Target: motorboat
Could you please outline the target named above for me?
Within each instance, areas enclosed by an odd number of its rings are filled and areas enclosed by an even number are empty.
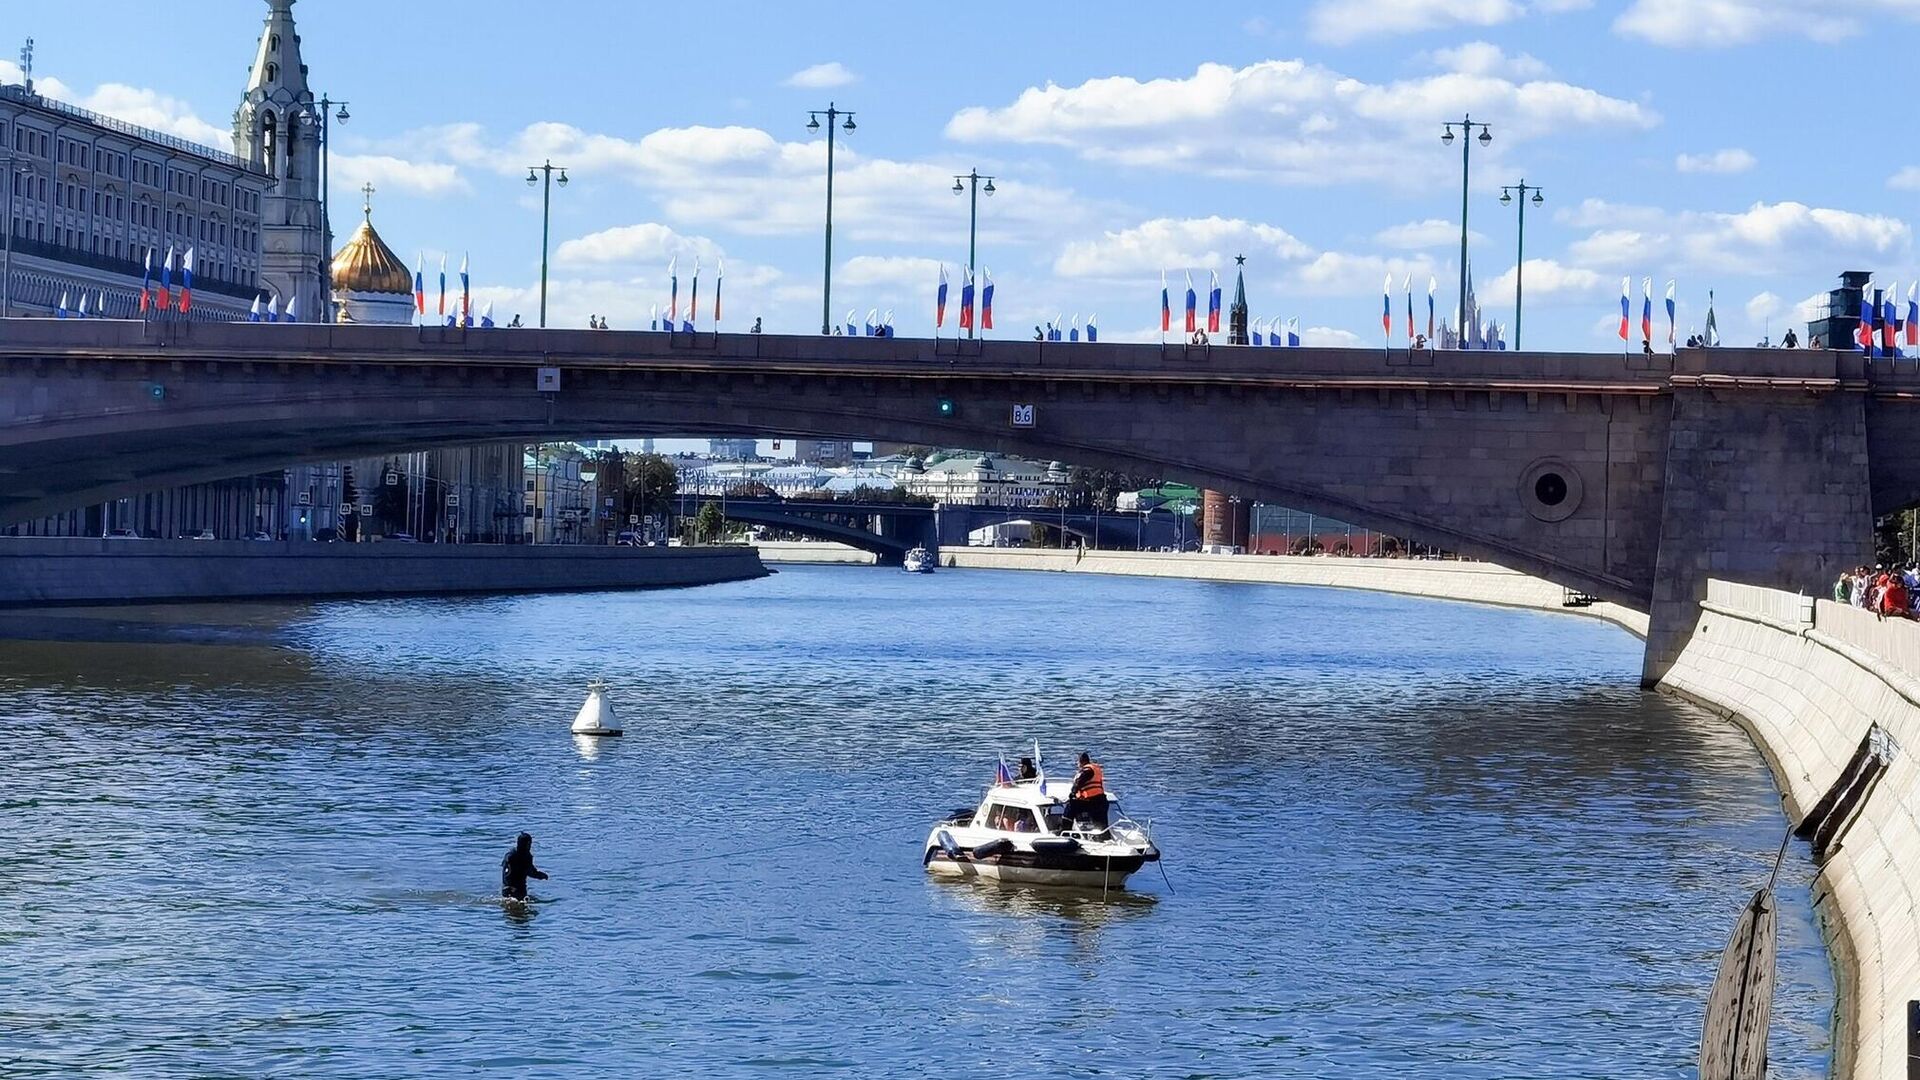
[[[571,731],[574,735],[595,736],[620,736],[624,733],[617,723],[611,707],[606,700],[605,694],[609,686],[602,680],[597,679],[588,685],[589,694],[573,721]]]
[[[903,569],[909,573],[933,573],[937,566],[937,559],[925,546],[916,546],[905,554],[903,560]]]
[[[1148,827],[1123,816],[1111,792],[1106,793],[1108,823],[1103,826],[1083,815],[1068,816],[1067,795],[1071,779],[1007,779],[1005,767],[977,807],[957,809],[930,830],[923,855],[923,866],[932,874],[1012,883],[1107,890],[1123,888],[1128,877],[1161,857]]]

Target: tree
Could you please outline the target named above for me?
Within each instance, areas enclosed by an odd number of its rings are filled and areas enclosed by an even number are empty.
[[[407,523],[411,478],[399,471],[397,462],[389,461],[382,465],[380,475],[374,480],[377,485],[374,498],[375,520],[384,535],[404,530]],[[397,482],[391,485],[387,484],[386,477],[388,473],[396,474]]]
[[[694,523],[696,542],[706,543],[715,541],[721,534],[725,525],[725,518],[717,502],[709,501],[704,503],[695,518]]]
[[[1048,526],[1037,522],[1031,524],[1027,546],[1035,548],[1049,548],[1055,546],[1054,534],[1055,530]]]

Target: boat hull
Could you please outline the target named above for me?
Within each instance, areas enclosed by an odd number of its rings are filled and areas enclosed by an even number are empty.
[[[1079,855],[1061,858],[1036,858],[1031,853],[1015,852],[975,860],[963,851],[957,858],[935,845],[927,850],[925,865],[929,873],[939,876],[1041,886],[1095,889],[1122,889],[1130,876],[1139,871],[1147,860],[1144,855],[1112,856]]]

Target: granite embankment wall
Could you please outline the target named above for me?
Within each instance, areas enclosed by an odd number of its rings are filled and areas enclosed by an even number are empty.
[[[818,541],[758,541],[753,545],[766,563],[876,565],[877,560],[874,554],[841,543]]]
[[[1185,554],[1002,548],[945,548],[939,553],[943,567],[1058,571],[1363,589],[1380,592],[1582,614],[1606,619],[1644,637],[1648,626],[1645,614],[1602,602],[1586,607],[1566,607],[1564,589],[1543,580],[1485,562],[1317,557]]]
[[[748,547],[651,548],[515,545],[318,544],[309,542],[159,541],[17,538],[0,540],[0,606],[245,599],[609,590],[691,586],[763,577],[767,572],[756,552]]]
[[[1920,751],[1920,623],[1880,619],[1869,612],[1789,593],[1711,580],[1698,625],[1660,686],[1741,723],[1763,751],[1796,825],[1827,795],[1876,727],[1890,740],[1890,764],[1850,817],[1844,816],[1815,881],[1814,900],[1832,953],[1840,998],[1835,1036],[1835,1077],[1881,1080],[1909,1077],[1909,1001],[1920,997],[1920,769],[1913,756]]]

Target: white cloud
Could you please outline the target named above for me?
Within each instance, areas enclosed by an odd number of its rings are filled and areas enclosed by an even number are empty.
[[[1440,219],[1427,219],[1388,227],[1375,234],[1374,241],[1385,247],[1414,250],[1456,246],[1460,239],[1459,222]],[[1485,239],[1480,232],[1469,230],[1470,240],[1477,242]]]
[[[781,142],[763,130],[738,126],[659,129],[636,140],[592,133],[565,124],[539,123],[500,139],[476,124],[459,124],[415,133],[405,141],[460,163],[506,175],[524,175],[525,162],[545,157],[567,162],[575,181],[613,177],[641,187],[658,200],[665,216],[679,223],[720,227],[752,235],[804,235],[819,230],[825,197],[825,141]],[[835,153],[835,233],[856,240],[906,242],[965,242],[966,216],[952,195],[951,165],[868,157],[844,139]],[[995,181],[1000,194],[981,201],[980,238],[983,247],[1043,242],[1089,219],[1103,208],[1068,191],[1035,182]]]
[[[334,153],[329,167],[342,179],[343,191],[354,191],[371,182],[378,192],[401,192],[424,195],[439,195],[469,191],[469,186],[453,164],[410,161],[389,155],[355,155]]]
[[[858,76],[838,61],[813,65],[795,72],[784,81],[786,86],[801,88],[824,89],[848,85],[858,81]]]
[[[1217,177],[1322,185],[1363,178],[1417,188],[1430,182],[1429,170],[1442,168],[1434,118],[1468,112],[1502,118],[1495,126],[1490,163],[1497,163],[1508,149],[1551,135],[1574,136],[1589,130],[1649,129],[1660,121],[1649,107],[1568,83],[1543,79],[1521,83],[1497,76],[1451,71],[1400,82],[1371,84],[1304,60],[1273,60],[1238,68],[1212,63],[1201,65],[1191,76],[1143,81],[1123,76],[1096,78],[1073,87],[1029,87],[1007,106],[962,108],[949,122],[945,133],[959,141],[1057,145],[1100,163],[1195,172]]]
[[[1482,41],[1464,43],[1458,47],[1437,49],[1426,55],[1435,65],[1443,70],[1474,75],[1502,77],[1518,79],[1538,79],[1550,74],[1547,64],[1528,54],[1509,55],[1496,45]]]
[[[1770,291],[1762,291],[1750,299],[1745,306],[1745,313],[1751,323],[1760,324],[1781,314],[1783,309],[1783,302],[1779,296]]]
[[[1308,13],[1308,32],[1314,39],[1331,44],[1345,44],[1368,37],[1410,33],[1459,26],[1490,27],[1521,18],[1526,9],[1516,0],[1320,0]]]
[[[1920,7],[1911,0],[1859,0],[1843,5],[1826,0],[1634,0],[1613,24],[1616,32],[1669,47],[1722,48],[1750,43],[1765,37],[1790,36],[1830,44],[1856,35],[1876,19],[1895,17],[1913,20],[1920,17]]]
[[[1425,255],[1402,258],[1333,251],[1325,251],[1303,264],[1283,282],[1288,294],[1347,297],[1377,295],[1385,276],[1390,274],[1397,284],[1410,275],[1416,292],[1423,292],[1422,282],[1437,274],[1438,265]]]
[[[1119,231],[1109,231],[1096,240],[1069,243],[1054,263],[1054,272],[1063,278],[1136,279],[1163,270],[1206,268],[1227,271],[1235,255],[1253,253],[1290,261],[1310,256],[1313,250],[1286,231],[1274,226],[1214,216],[1195,219],[1157,218]]]
[[[692,258],[701,257],[708,266],[714,266],[724,253],[718,244],[708,238],[682,235],[665,225],[654,223],[641,223],[603,230],[562,242],[555,251],[555,262],[564,265],[607,265],[628,264],[664,267],[671,258],[686,258],[690,272]]]
[[[1617,286],[1615,279],[1586,268],[1567,266],[1553,259],[1527,259],[1524,265],[1523,283],[1528,297],[1537,298],[1558,295],[1610,295]],[[1509,297],[1513,296],[1516,280],[1515,271],[1510,268],[1484,285],[1487,297]]]
[[[1898,219],[1789,202],[1757,203],[1741,212],[1672,211],[1589,200],[1556,216],[1562,223],[1593,230],[1567,247],[1567,254],[1575,263],[1610,270],[1700,271],[1748,276],[1786,272],[1803,266],[1857,263],[1906,252],[1912,240],[1911,227]]]
[[[1757,159],[1748,151],[1738,148],[1729,148],[1706,154],[1681,154],[1676,157],[1675,166],[1680,173],[1733,174],[1751,170],[1757,163]]]
[[[835,272],[835,284],[853,287],[903,285],[915,289],[936,289],[941,263],[936,259],[920,257],[891,257],[862,255],[847,260]],[[961,283],[961,271],[955,266],[948,275],[956,304]]]
[[[1300,331],[1301,345],[1307,347],[1352,348],[1377,345],[1377,341],[1364,339],[1359,335],[1347,330],[1322,326],[1305,328]]]
[[[1899,190],[1920,190],[1920,166],[1905,166],[1888,179],[1887,187]]]
[[[56,78],[43,76],[35,78],[35,89],[40,94],[116,118],[134,125],[164,132],[210,148],[232,152],[232,128],[210,123],[195,114],[185,102],[153,90],[116,83],[103,83],[90,94],[83,94]],[[18,84],[24,81],[23,69],[13,62],[0,60],[0,83]]]

